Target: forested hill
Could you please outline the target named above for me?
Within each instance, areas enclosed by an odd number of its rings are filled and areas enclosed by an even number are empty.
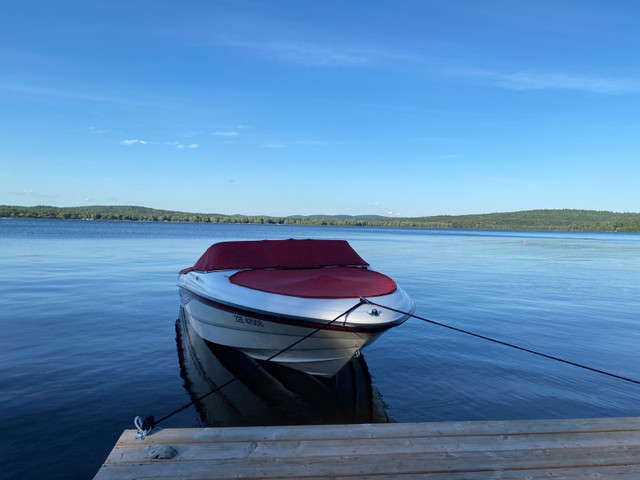
[[[369,226],[392,227],[474,229],[519,230],[598,231],[603,232],[640,232],[640,213],[619,213],[604,211],[563,209],[559,210],[534,210],[514,212],[468,215],[402,218],[396,217],[366,216],[324,215],[276,217],[193,213],[132,206],[108,206],[62,207],[42,206],[28,207],[0,205],[0,217],[14,218],[72,219],[93,220],[178,222],[237,223],[300,225]]]

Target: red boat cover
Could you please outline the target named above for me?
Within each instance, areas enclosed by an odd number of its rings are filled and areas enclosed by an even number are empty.
[[[193,267],[182,270],[180,273],[187,273],[192,270],[205,271],[233,269],[279,268],[306,268],[335,265],[340,266],[369,266],[354,250],[345,240],[288,239],[280,240],[242,241],[222,242],[212,245],[200,258]]]
[[[231,276],[230,281],[234,284],[266,292],[306,298],[354,298],[359,296],[372,297],[388,294],[397,289],[396,283],[390,278],[377,272],[358,267],[327,267],[319,268],[288,270],[266,269],[241,271]]]

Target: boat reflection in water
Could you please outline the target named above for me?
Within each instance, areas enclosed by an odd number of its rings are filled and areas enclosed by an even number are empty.
[[[269,362],[215,393],[201,400],[196,400],[234,377],[242,374],[256,365],[256,360],[233,348],[209,343],[202,339],[184,318],[182,311],[176,323],[177,345],[182,377],[186,388],[195,404],[203,426],[289,425],[300,424],[381,423],[390,421],[384,411],[382,399],[373,390],[369,373],[363,355],[355,357],[333,377],[327,378],[312,376],[299,371]]]

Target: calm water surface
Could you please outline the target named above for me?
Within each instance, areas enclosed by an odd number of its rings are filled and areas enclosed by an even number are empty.
[[[175,283],[179,269],[192,265],[211,243],[228,240],[299,238],[346,238],[373,267],[393,277],[416,300],[417,315],[640,380],[640,234],[422,230],[369,228],[61,221],[0,219],[0,447],[0,475],[4,478],[92,478],[124,428],[131,428],[134,415],[162,416],[249,366],[251,361],[231,351],[205,347],[178,323],[179,303]],[[329,383],[273,366],[162,423],[166,427],[379,421],[424,421],[621,416],[640,416],[640,387],[443,329],[412,319],[364,349],[364,361],[355,362]]]

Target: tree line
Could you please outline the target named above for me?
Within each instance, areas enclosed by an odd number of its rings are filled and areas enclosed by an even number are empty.
[[[155,209],[136,206],[103,206],[69,207],[37,206],[32,207],[0,205],[0,217],[11,218],[67,219],[80,220],[219,223],[354,226],[410,228],[479,229],[494,230],[546,230],[612,232],[640,232],[640,213],[621,213],[605,211],[565,209],[547,210],[535,210],[501,213],[466,215],[418,217],[402,217],[327,215],[296,216],[278,217],[195,213]]]

